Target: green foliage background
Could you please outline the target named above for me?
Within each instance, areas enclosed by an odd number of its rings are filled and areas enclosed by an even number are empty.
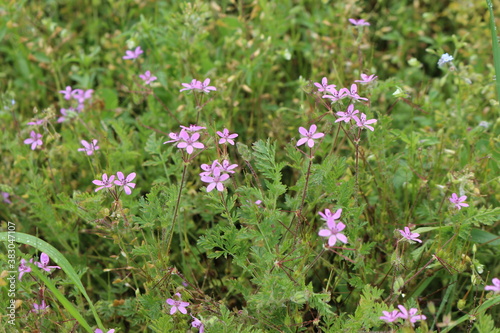
[[[315,1],[103,1],[68,2],[54,1],[8,1],[0,4],[0,152],[2,159],[0,190],[11,194],[12,204],[0,203],[0,221],[16,223],[16,231],[38,236],[59,250],[74,267],[106,328],[117,328],[117,332],[184,332],[190,328],[190,316],[170,316],[165,300],[178,291],[191,304],[190,311],[204,322],[208,332],[351,332],[388,329],[378,317],[399,304],[417,308],[429,318],[417,326],[416,332],[438,331],[491,332],[499,324],[499,297],[483,292],[493,277],[499,277],[500,126],[487,7],[483,1]],[[349,128],[339,132],[328,107],[314,94],[314,83],[326,77],[339,88],[349,86],[362,73],[378,75],[376,85],[359,87],[361,96],[370,97],[370,104],[359,104],[359,110],[378,120],[375,131],[361,135],[358,159]],[[18,284],[18,325],[28,331],[81,332],[70,311],[48,295],[52,311],[41,318],[29,313],[40,286],[33,277]],[[206,191],[199,177],[199,165],[226,155],[214,146],[218,129],[238,133],[238,147],[229,146],[227,158],[240,166],[223,194]],[[203,139],[208,148],[187,165],[174,145],[163,145],[168,133],[195,122],[200,113],[199,124],[208,127]],[[349,243],[343,248],[326,249],[317,233],[322,225],[318,211],[341,208]],[[135,190],[115,204],[103,191],[95,193],[92,180],[118,172],[137,173]],[[59,109],[68,105],[59,91],[67,86],[96,90],[91,104],[76,119],[58,125]],[[98,326],[85,299],[65,273],[52,273],[51,280],[94,328]],[[325,135],[311,161],[295,148],[299,127],[315,123]],[[181,83],[208,78],[218,91],[205,96],[201,109],[189,93],[180,93]],[[23,143],[33,128],[25,124],[34,118],[48,121],[38,129],[43,135],[43,150],[32,151]],[[411,224],[424,240],[424,245],[399,243],[399,229]],[[449,207],[448,197],[453,193],[466,193],[470,207],[459,211]],[[81,140],[99,139],[100,151],[91,157],[77,151]],[[151,89],[141,85],[138,75],[149,69],[159,79]],[[122,60],[123,54],[139,45],[146,51],[137,61]],[[454,55],[453,67],[438,68],[437,61],[444,52]],[[360,30],[348,23],[348,18],[365,18],[372,26]],[[32,246],[19,245],[19,254],[26,259],[38,253]],[[457,326],[442,324],[449,313]],[[337,104],[332,110],[344,112],[347,105]],[[165,241],[165,230],[173,235],[171,244]],[[2,304],[8,293],[2,288]],[[399,88],[405,95],[392,95]],[[252,204],[262,199],[262,207]]]

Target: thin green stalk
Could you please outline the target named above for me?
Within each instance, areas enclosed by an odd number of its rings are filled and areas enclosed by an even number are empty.
[[[183,188],[185,178],[187,169],[187,164],[184,164],[182,176],[177,199],[175,208],[174,213],[171,229],[168,241],[167,247],[165,252],[166,256],[168,256],[171,245],[172,239],[177,217],[180,204],[180,200]],[[166,239],[166,229],[164,229],[163,231],[162,238],[163,243]]]
[[[496,82],[497,97],[500,101],[500,79],[499,81],[500,73],[500,48],[497,35],[497,30],[494,19],[493,5],[491,0],[486,0],[488,8],[490,15],[490,29],[492,37],[492,46],[496,78],[495,82]]]

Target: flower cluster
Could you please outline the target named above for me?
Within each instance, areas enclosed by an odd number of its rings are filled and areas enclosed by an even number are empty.
[[[74,100],[78,103],[68,108],[61,108],[60,111],[62,116],[58,118],[57,122],[61,123],[65,121],[72,116],[71,112],[73,113],[77,113],[81,112],[84,108],[86,101],[91,99],[94,91],[93,89],[84,90],[80,89],[74,89],[70,86],[66,86],[65,90],[58,91],[64,95],[64,99],[69,100],[67,101]]]
[[[180,90],[180,92],[188,90],[190,90],[208,93],[211,91],[217,91],[216,87],[212,86],[209,86],[210,82],[210,81],[209,77],[202,82],[195,79],[194,79],[189,83],[183,83],[181,84],[185,87],[184,88]]]
[[[414,308],[412,308],[408,310],[402,305],[398,305],[399,310],[394,310],[391,312],[387,311],[383,311],[383,316],[379,317],[382,320],[388,322],[393,322],[399,319],[399,318],[404,319],[410,322],[412,327],[413,326],[415,322],[421,320],[425,320],[427,316],[423,315],[417,315],[418,309]]]
[[[40,262],[35,261],[34,263],[33,258],[30,259],[29,262],[50,273],[51,273],[53,269],[61,269],[61,267],[57,266],[49,266],[50,259],[48,255],[45,253],[41,253],[40,258]],[[31,271],[31,267],[27,264],[28,262],[23,258],[20,262],[18,269],[19,274],[18,279],[21,280],[22,276],[26,273],[32,272]]]
[[[169,133],[170,140],[163,143],[163,144],[175,142],[177,146],[177,148],[182,149],[186,149],[187,154],[192,154],[195,148],[197,149],[201,149],[205,148],[204,144],[198,141],[200,137],[199,131],[206,128],[201,126],[191,125],[189,127],[183,126],[179,126],[183,129],[178,133],[173,132]],[[191,135],[188,133],[192,133]]]
[[[179,312],[182,314],[187,314],[188,312],[186,308],[190,305],[190,304],[191,303],[182,301],[182,297],[180,293],[175,293],[173,296],[177,298],[177,300],[170,298],[166,299],[166,303],[171,306],[170,311],[170,315],[174,315],[175,313]],[[193,320],[191,324],[192,326],[193,327],[198,328],[200,333],[204,333],[204,324],[197,318],[190,314]]]
[[[199,174],[201,178],[201,181],[208,183],[207,188],[207,192],[211,192],[215,188],[219,191],[224,191],[224,186],[223,182],[230,178],[230,174],[234,174],[236,172],[233,170],[239,166],[236,164],[232,164],[227,160],[225,160],[221,163],[215,159],[211,164],[203,164],[199,167],[204,171]]]
[[[341,232],[345,229],[345,224],[339,221],[336,221],[341,217],[342,209],[338,209],[334,214],[327,208],[324,213],[319,211],[319,214],[326,223],[326,228],[320,230],[318,234],[319,236],[328,238],[328,246],[333,247],[337,241],[347,244],[348,240],[346,236]]]
[[[105,172],[102,176],[102,180],[94,180],[92,181],[95,185],[100,186],[95,189],[95,192],[105,188],[110,188],[114,185],[122,187],[124,192],[128,195],[132,194],[131,193],[133,188],[137,185],[131,181],[136,177],[136,173],[130,173],[127,177],[121,172],[117,172],[118,173],[115,175],[108,176]],[[115,181],[115,176],[117,179]]]
[[[359,118],[356,114],[359,113],[359,110],[354,110],[354,104],[350,104],[347,109],[346,112],[337,112],[336,115],[340,118],[337,118],[335,122],[339,122],[343,121],[347,123],[353,120],[360,129],[366,128],[367,129],[374,132],[374,128],[369,124],[373,124],[377,122],[377,120],[375,119],[371,119],[367,120],[366,115],[362,112]]]

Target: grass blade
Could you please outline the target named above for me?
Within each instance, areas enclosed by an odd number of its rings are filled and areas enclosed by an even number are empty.
[[[498,42],[497,31],[494,18],[493,5],[491,0],[487,0],[487,4],[490,15],[490,29],[492,36],[492,48],[493,52],[494,64],[496,79],[497,100],[500,101],[500,47]]]
[[[66,274],[86,299],[93,314],[99,328],[104,329],[96,310],[87,293],[76,272],[69,261],[54,247],[48,243],[34,236],[28,234],[17,232],[0,232],[0,242],[6,242],[13,237],[17,243],[20,243],[32,246],[42,252],[46,253]],[[73,314],[72,310],[71,310],[65,306],[68,311]]]

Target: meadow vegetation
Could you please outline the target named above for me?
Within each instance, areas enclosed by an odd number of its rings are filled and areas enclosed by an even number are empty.
[[[489,10],[485,1],[295,0],[201,1],[59,1],[6,1],[0,4],[0,155],[1,318],[0,332],[390,332],[500,332],[500,119]]]

